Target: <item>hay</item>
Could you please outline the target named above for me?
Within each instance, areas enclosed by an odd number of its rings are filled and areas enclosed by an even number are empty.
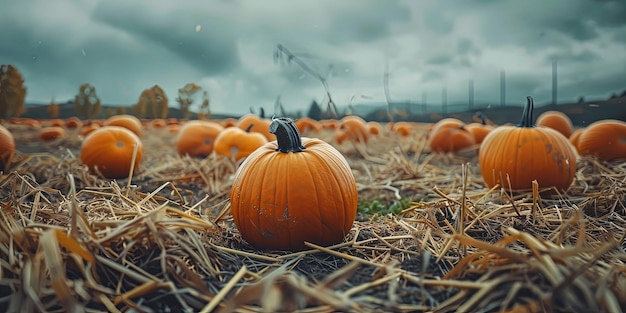
[[[477,170],[475,156],[468,152],[462,156],[429,154],[421,142],[386,135],[367,147],[348,144],[337,147],[347,156],[356,176],[361,202],[376,200],[388,205],[405,198],[410,204],[397,215],[360,215],[344,242],[327,248],[308,243],[309,250],[294,253],[256,250],[241,239],[229,213],[228,195],[232,175],[238,165],[227,159],[214,156],[201,160],[177,156],[174,151],[160,148],[168,138],[146,140],[144,162],[132,180],[110,181],[88,173],[76,158],[76,143],[42,153],[18,153],[10,172],[0,177],[0,311],[220,312],[276,312],[280,311],[325,312],[345,311],[444,312],[494,311],[517,312],[567,311],[582,312],[622,312],[626,307],[626,230],[624,201],[625,163],[603,163],[593,159],[581,158],[575,183],[567,194],[549,193],[537,186],[533,192],[513,194],[499,188],[486,189]]]

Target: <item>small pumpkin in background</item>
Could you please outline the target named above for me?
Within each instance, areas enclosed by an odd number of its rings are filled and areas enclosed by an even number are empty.
[[[581,133],[576,146],[581,156],[594,156],[605,161],[612,161],[622,159],[626,159],[626,122],[618,120],[607,119],[594,122],[586,127],[583,133]]]
[[[464,128],[465,124],[461,120],[454,118],[445,118],[434,124],[428,135],[428,145],[431,150],[432,151],[440,153],[452,153],[474,146],[476,142],[474,135]]]
[[[223,126],[217,123],[203,120],[193,120],[186,123],[179,129],[176,141],[176,146],[178,154],[182,156],[187,155],[193,157],[204,158],[213,153],[215,141],[220,132],[224,130]]]
[[[370,135],[374,135],[374,136],[382,134],[382,127],[379,122],[374,121],[370,121],[366,123],[366,127]]]
[[[318,121],[308,117],[302,117],[294,121],[295,124],[298,128],[301,133],[306,133],[310,132],[314,133],[318,133],[322,130],[322,126],[321,125]]]
[[[536,126],[548,127],[556,130],[562,134],[567,138],[569,138],[573,132],[573,125],[571,119],[565,114],[563,112],[551,110],[540,114],[536,121]]]
[[[16,150],[14,138],[12,134],[8,129],[1,125],[0,126],[0,171],[4,172],[8,169]]]
[[[464,128],[473,135],[475,140],[476,144],[481,144],[484,139],[493,128],[492,126],[486,125],[479,123],[468,123],[470,124],[466,124]]]
[[[141,134],[143,127],[141,120],[134,116],[129,114],[121,114],[119,115],[115,115],[110,117],[104,121],[104,126],[118,126],[123,127],[130,130],[138,136],[141,136]]]
[[[264,145],[252,153],[241,165],[236,172],[230,195],[231,209],[234,221],[243,239],[255,247],[261,249],[290,250],[294,251],[306,249],[305,241],[320,245],[329,245],[341,242],[349,232],[356,216],[358,197],[356,182],[349,165],[344,157],[330,144],[315,138],[300,137],[298,129],[289,118],[276,118],[270,125],[270,131],[276,135],[277,139]]]
[[[269,132],[269,125],[271,121],[251,113],[241,116],[235,126],[247,132],[256,132],[261,134],[266,137],[267,141],[271,141],[276,139],[274,135]]]
[[[51,143],[66,137],[67,133],[66,134],[65,128],[58,126],[50,126],[42,128],[39,132],[39,138],[42,142]]]
[[[215,152],[220,155],[235,159],[237,161],[250,155],[254,151],[268,142],[267,138],[262,134],[258,132],[251,132],[250,129],[243,130],[238,127],[228,127],[221,131],[215,140],[214,145]]]
[[[123,178],[128,177],[132,165],[135,172],[138,168],[143,156],[143,146],[141,140],[135,133],[124,127],[118,126],[104,126],[95,130],[84,139],[81,147],[80,158],[83,164],[89,167],[92,173],[101,173],[104,177],[112,179]],[[136,148],[136,155],[133,165],[133,153]]]
[[[554,187],[560,190],[567,190],[573,181],[576,173],[576,154],[567,138],[554,129],[546,127],[534,127],[532,114],[534,105],[532,97],[527,97],[527,102],[523,112],[521,121],[518,126],[498,126],[487,135],[480,148],[478,158],[482,176],[486,184],[490,187],[500,184],[503,188],[519,191],[532,189],[532,183],[535,179],[541,188]]]
[[[411,134],[414,127],[413,123],[402,121],[398,122],[397,122],[392,125],[392,130],[396,133],[403,137],[407,137]]]
[[[366,126],[366,122],[361,117],[353,115],[349,115],[344,117],[340,121],[340,125],[339,130],[345,132],[345,136],[351,140],[357,142],[367,143],[369,136],[369,130]]]
[[[82,120],[79,118],[75,116],[73,116],[68,118],[67,118],[64,123],[65,128],[71,131],[77,130],[81,128],[83,124]]]

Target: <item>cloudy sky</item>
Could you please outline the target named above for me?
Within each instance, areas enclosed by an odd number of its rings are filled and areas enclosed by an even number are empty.
[[[156,84],[162,86],[174,106],[178,88],[192,81],[200,85],[210,94],[212,112],[245,113],[252,107],[265,107],[270,114],[278,95],[288,110],[306,110],[312,100],[323,101],[325,93],[321,84],[295,64],[281,64],[272,57],[280,43],[326,78],[331,93],[337,105],[346,105],[351,99],[356,103],[378,103],[384,101],[383,76],[387,62],[389,70],[389,94],[392,101],[408,100],[420,102],[424,94],[432,106],[441,104],[442,88],[447,88],[448,103],[467,102],[469,80],[474,79],[476,103],[500,103],[499,85],[500,71],[506,71],[507,102],[521,104],[527,95],[533,95],[539,104],[551,101],[551,63],[557,59],[559,72],[559,102],[576,101],[578,97],[603,98],[626,90],[626,2],[621,0],[467,0],[463,1],[447,0],[394,1],[390,0],[319,0],[313,1],[255,0],[166,1],[128,0],[3,0],[0,6],[0,64],[14,64],[23,75],[28,89],[27,102],[47,103],[53,98],[60,103],[74,97],[80,84],[87,82],[95,86],[104,104],[130,105],[136,102],[141,91]]]

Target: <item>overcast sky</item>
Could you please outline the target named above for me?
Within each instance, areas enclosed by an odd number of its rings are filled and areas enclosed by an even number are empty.
[[[274,61],[273,55],[278,44],[282,44],[321,74],[327,75],[330,92],[338,105],[345,105],[350,101],[365,103],[384,102],[383,75],[386,61],[389,66],[389,91],[391,100],[421,101],[424,93],[431,105],[440,105],[443,86],[448,89],[448,103],[468,101],[468,79],[474,80],[476,102],[500,104],[499,71],[507,71],[507,102],[522,104],[526,95],[533,95],[539,104],[551,101],[551,66],[553,59],[559,62],[559,102],[576,101],[578,97],[603,98],[626,91],[626,1],[622,0],[467,0],[463,1],[447,0],[396,1],[386,0],[326,0],[304,1],[270,0],[151,1],[143,0],[3,0],[0,5],[0,64],[14,64],[23,75],[28,89],[27,102],[67,101],[76,94],[80,84],[87,82],[95,86],[103,104],[134,104],[143,90],[157,84],[163,87],[173,107],[178,89],[191,81],[203,86],[210,94],[212,112],[245,113],[252,107],[265,107],[271,114],[275,98],[280,95],[287,110],[306,110],[313,99],[322,101],[325,93],[321,84],[294,64],[286,66]]]

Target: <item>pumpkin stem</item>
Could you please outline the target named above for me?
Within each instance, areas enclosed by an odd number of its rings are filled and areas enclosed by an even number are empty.
[[[273,118],[269,128],[270,133],[275,134],[277,139],[278,147],[276,150],[284,153],[295,152],[301,152],[305,148],[302,144],[299,130],[295,125],[292,119],[285,117],[281,117],[279,118]]]
[[[528,96],[527,98],[527,102],[524,108],[519,126],[520,127],[533,127],[533,116],[534,102],[532,97]]]
[[[254,123],[252,123],[248,125],[245,130],[247,133],[250,133],[251,130],[254,125]]]

